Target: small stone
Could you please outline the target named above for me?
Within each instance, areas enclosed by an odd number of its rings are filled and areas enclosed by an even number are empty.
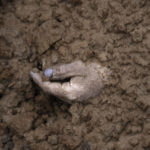
[[[50,68],[49,68],[44,71],[44,75],[47,77],[51,77],[53,72],[54,71]]]

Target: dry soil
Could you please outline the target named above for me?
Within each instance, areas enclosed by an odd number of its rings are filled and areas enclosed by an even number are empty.
[[[150,150],[150,0],[0,0],[0,150]],[[112,69],[112,78],[108,85],[102,90],[101,95],[91,100],[90,103],[85,105],[77,103],[70,105],[63,102],[52,96],[48,96],[41,91],[31,80],[29,76],[29,71],[35,67],[43,71],[47,66],[59,63],[68,63],[81,58],[82,61],[87,61],[91,59],[97,59],[102,65]]]

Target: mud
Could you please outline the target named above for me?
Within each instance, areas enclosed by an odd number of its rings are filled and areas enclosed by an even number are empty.
[[[5,150],[135,150],[150,150],[150,14],[150,1],[146,0],[84,0],[25,0],[1,0],[0,3],[0,149]],[[32,82],[29,76],[29,71],[36,66],[39,70],[43,70],[50,65],[71,62],[78,59],[85,61],[92,59],[97,59],[102,65],[111,69],[113,73],[112,78],[108,85],[103,89],[101,95],[95,98],[90,100],[90,103],[85,105],[78,103],[70,105],[63,102],[52,96],[48,97]]]

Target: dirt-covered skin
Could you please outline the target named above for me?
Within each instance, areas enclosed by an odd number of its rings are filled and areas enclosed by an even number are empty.
[[[94,62],[90,62],[84,63],[82,61],[78,60],[67,64],[63,64],[52,66],[52,67],[45,70],[44,73],[38,71],[35,67],[33,70],[34,71],[30,71],[30,75],[34,82],[46,93],[50,95],[54,95],[55,96],[61,100],[70,104],[78,102],[83,103],[88,103],[88,100],[98,96],[105,85],[105,81],[107,84],[110,77],[111,71],[106,68],[107,67],[103,67],[98,63]],[[47,75],[47,79],[45,82],[42,77],[43,73],[46,78]],[[38,72],[34,72],[35,68]]]
[[[0,149],[5,150],[150,150],[150,15],[150,0],[49,0],[0,0]],[[84,105],[79,103],[69,105],[53,97],[48,97],[32,83],[28,72],[35,67],[43,70],[49,66],[61,63],[69,63],[78,59],[84,61],[97,59],[103,66],[110,68],[113,73],[111,82],[102,90],[101,95],[91,100],[89,104]]]

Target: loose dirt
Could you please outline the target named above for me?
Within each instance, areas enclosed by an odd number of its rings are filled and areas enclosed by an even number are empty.
[[[150,150],[150,0],[49,0],[0,0],[0,149],[3,150]],[[102,65],[107,67],[112,70],[112,78],[108,85],[103,89],[100,96],[90,100],[89,104],[84,105],[77,103],[70,105],[63,102],[52,96],[48,96],[39,89],[31,80],[29,76],[29,71],[33,68],[37,68],[43,70],[50,65],[61,63],[68,63],[78,59],[85,61],[92,59],[97,59]]]

